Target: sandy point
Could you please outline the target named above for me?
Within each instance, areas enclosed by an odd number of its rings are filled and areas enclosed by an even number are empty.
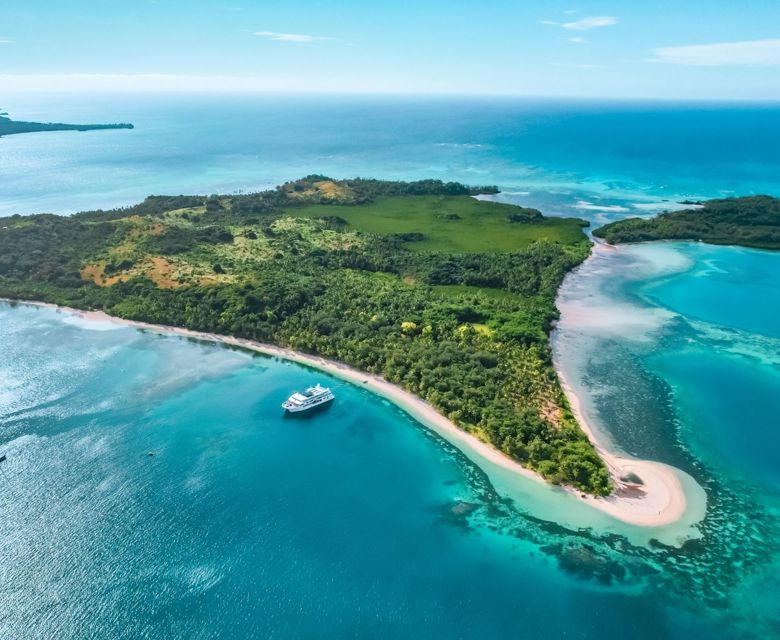
[[[585,432],[608,467],[615,489],[608,497],[598,497],[579,494],[581,499],[592,506],[624,522],[640,526],[661,527],[676,523],[684,518],[693,524],[704,519],[706,508],[706,494],[703,489],[691,476],[680,470],[662,463],[619,456],[609,451],[588,422],[584,414],[581,401],[561,371],[556,367],[561,384],[574,414],[581,428]]]
[[[564,489],[582,502],[618,520],[635,526],[661,528],[685,519],[690,525],[703,519],[706,508],[706,493],[688,474],[662,463],[624,458],[611,453],[597,437],[583,415],[581,402],[559,370],[558,375],[573,411],[581,427],[591,440],[608,467],[616,489],[611,495],[604,497],[589,496],[571,488]],[[85,311],[41,302],[5,300],[14,302],[64,311],[86,320],[109,322],[163,334],[181,336],[245,348],[249,350],[303,364],[368,389],[394,403],[424,425],[467,453],[472,452],[500,467],[543,484],[549,484],[537,473],[528,469],[495,448],[461,429],[422,399],[378,376],[366,373],[342,363],[272,345],[234,337],[118,318],[99,311]]]

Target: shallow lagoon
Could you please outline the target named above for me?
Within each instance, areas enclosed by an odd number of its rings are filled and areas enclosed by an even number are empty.
[[[735,615],[751,615],[768,625],[778,624],[774,601],[778,588],[773,574],[779,560],[776,533],[780,511],[780,479],[776,473],[780,436],[776,397],[780,397],[780,346],[776,312],[780,281],[768,275],[780,268],[780,253],[688,243],[659,243],[597,248],[594,257],[568,278],[561,295],[562,318],[554,341],[558,362],[585,401],[586,414],[620,449],[640,457],[661,460],[690,472],[708,491],[708,516],[700,527],[711,570],[711,579],[719,572],[733,572],[733,585],[722,583],[716,589],[742,594],[727,596]],[[764,577],[762,587],[753,582],[751,572]]]

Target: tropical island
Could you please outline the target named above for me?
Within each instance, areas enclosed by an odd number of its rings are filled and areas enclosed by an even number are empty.
[[[558,314],[554,301],[563,277],[589,255],[590,244],[583,232],[584,220],[545,217],[537,210],[479,200],[470,196],[497,191],[432,180],[407,183],[360,179],[335,181],[323,176],[311,176],[262,193],[224,196],[158,196],[126,209],[86,212],[67,217],[46,214],[5,218],[0,233],[0,297],[42,301],[84,310],[101,310],[115,317],[266,343],[339,362],[384,379],[426,401],[457,426],[550,481],[594,495],[608,495],[614,488],[607,467],[579,426],[553,368],[548,335]]]
[[[780,249],[780,199],[762,195],[758,196],[710,200],[699,204],[695,208],[663,213],[653,218],[629,218],[608,224],[593,231],[593,235],[604,239],[611,244],[660,240],[690,240],[723,245],[735,245],[765,249]]]
[[[36,132],[59,131],[82,131],[116,129],[133,129],[135,125],[128,123],[106,124],[76,124],[54,123],[43,123],[11,120],[7,113],[1,111],[0,116],[0,137],[16,134]]]

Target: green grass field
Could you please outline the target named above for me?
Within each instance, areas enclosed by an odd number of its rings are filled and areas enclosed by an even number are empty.
[[[424,251],[441,251],[459,253],[487,253],[516,251],[538,240],[556,241],[566,245],[583,241],[582,221],[575,218],[543,218],[531,210],[505,204],[477,200],[468,196],[385,197],[364,205],[312,205],[289,210],[291,216],[316,218],[328,216],[342,217],[355,230],[378,234],[422,233],[425,239],[408,242],[409,249]],[[509,216],[515,216],[520,221],[509,221]]]

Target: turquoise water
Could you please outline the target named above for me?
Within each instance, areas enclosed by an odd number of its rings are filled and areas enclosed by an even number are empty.
[[[705,349],[691,349],[683,352],[665,352],[656,356],[652,361],[653,370],[671,385],[675,393],[675,403],[687,428],[686,437],[695,441],[695,450],[706,453],[712,464],[727,472],[738,473],[750,481],[763,483],[776,490],[780,485],[780,423],[777,412],[780,395],[780,369],[737,356],[731,357]]]
[[[678,547],[655,543],[560,494],[523,482],[506,496],[507,479],[487,467],[490,476],[396,408],[365,391],[292,364],[202,343],[87,322],[55,311],[0,304],[0,452],[8,456],[0,466],[0,637],[248,638],[379,637],[765,638],[780,634],[778,563],[780,335],[779,253],[667,242],[598,253],[565,283],[561,298],[563,317],[555,336],[556,359],[582,397],[589,419],[619,450],[676,465],[694,476],[708,491],[708,513],[696,539]],[[226,192],[262,188],[309,172],[401,178],[441,177],[504,187],[497,199],[541,207],[546,213],[583,216],[594,222],[663,210],[681,199],[752,193],[780,194],[779,107],[383,99],[61,97],[54,101],[8,96],[4,105],[17,118],[76,121],[133,121],[134,131],[30,134],[0,139],[0,215],[126,205],[152,193]],[[335,385],[339,401],[312,420],[283,420],[278,404],[290,390],[318,380]]]
[[[132,121],[134,130],[24,134],[0,139],[0,215],[48,211],[60,213],[133,204],[151,193],[211,193],[264,188],[314,172],[339,177],[366,176],[399,179],[439,178],[475,184],[496,183],[505,191],[503,198],[542,208],[546,212],[590,217],[601,221],[630,214],[644,214],[674,206],[674,200],[754,193],[779,193],[780,105],[569,102],[532,100],[298,96],[288,98],[268,96],[30,96],[5,94],[2,105],[17,119],[81,122]]]
[[[680,273],[643,283],[633,290],[649,301],[680,314],[690,322],[694,337],[683,350],[667,349],[657,353],[649,360],[652,369],[670,383],[690,437],[697,439],[696,451],[707,450],[709,459],[725,469],[737,470],[748,479],[765,483],[776,490],[780,487],[780,420],[777,403],[780,396],[780,279],[778,275],[778,254],[765,251],[697,245],[673,245],[674,249],[690,261],[690,267]]]
[[[482,473],[452,448],[377,396],[297,365],[212,345],[81,320],[52,310],[0,305],[0,436],[7,459],[2,468],[0,635],[11,638],[91,637],[212,638],[508,637],[513,636],[600,638],[710,638],[709,625],[676,606],[660,586],[655,554],[617,541],[559,528],[524,516],[522,509],[497,499]],[[339,400],[313,419],[285,419],[278,404],[290,390],[315,379],[333,385]]]
[[[780,512],[780,424],[777,400],[780,396],[780,341],[777,311],[780,281],[775,275],[780,264],[780,253],[688,243],[659,243],[598,250],[593,259],[571,276],[560,295],[563,315],[555,341],[557,359],[586,401],[586,415],[613,439],[615,446],[635,455],[674,464],[692,474],[708,491],[708,514],[701,526],[703,542],[712,557],[701,562],[714,572],[733,571],[732,579],[724,579],[716,589],[728,594],[729,607],[737,615],[753,618],[754,629],[762,622],[776,634],[780,620],[776,606],[780,560],[777,532]]]
[[[691,268],[668,278],[661,278],[642,285],[640,290],[650,301],[690,318],[736,331],[776,338],[780,338],[780,287],[778,283],[778,258],[775,252],[693,245],[674,247],[677,252],[692,262]]]

